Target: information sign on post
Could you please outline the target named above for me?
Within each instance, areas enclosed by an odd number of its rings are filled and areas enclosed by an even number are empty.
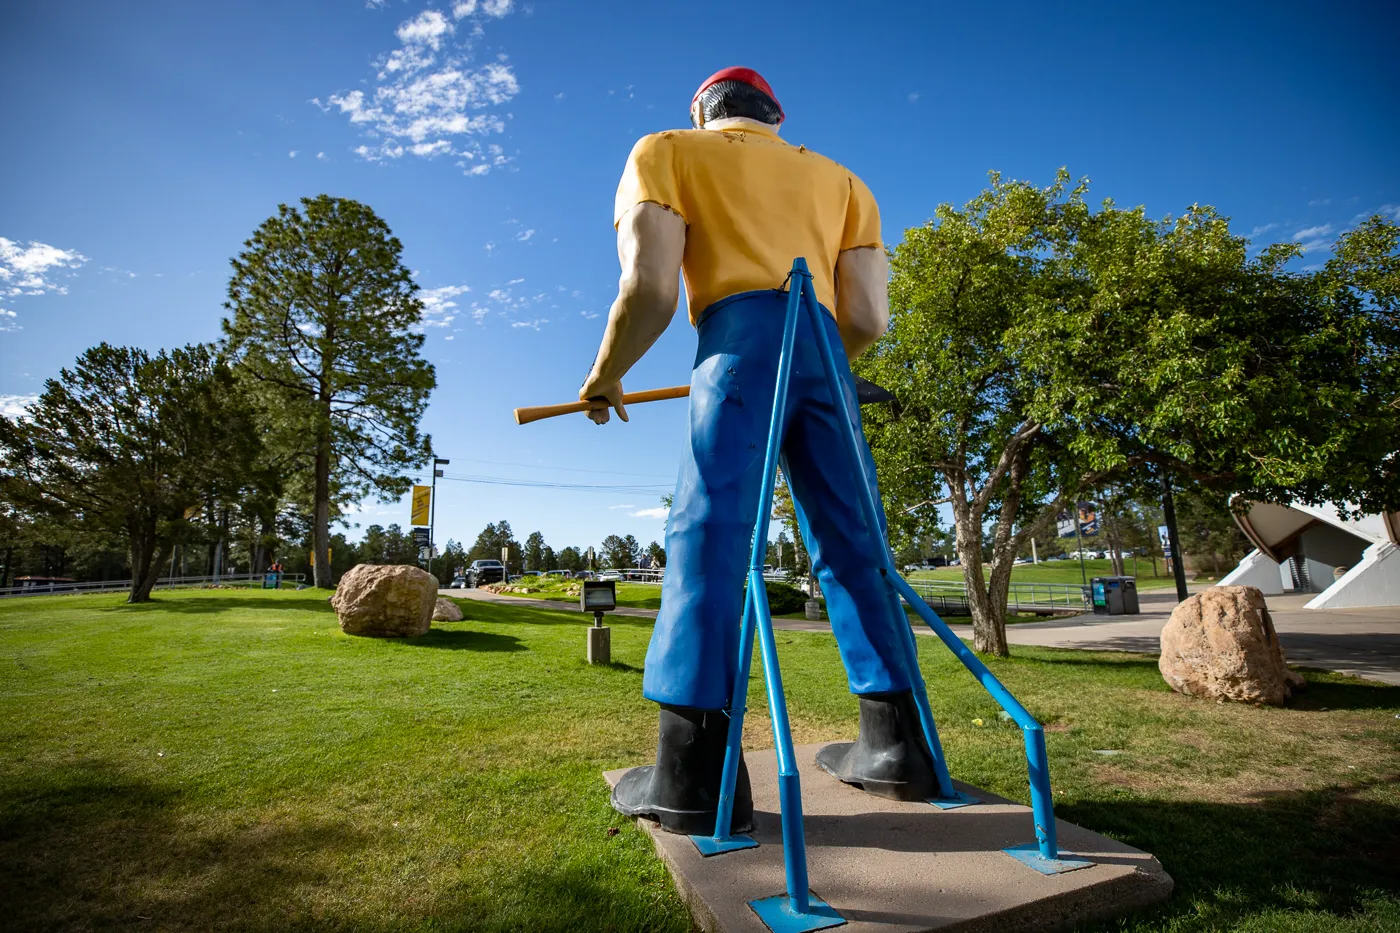
[[[1170,560],[1172,556],[1168,526],[1162,525],[1157,528],[1158,535],[1160,544],[1164,557]]]
[[[426,547],[430,544],[429,535],[429,529],[425,527],[414,527],[411,532],[413,545],[421,549]]]

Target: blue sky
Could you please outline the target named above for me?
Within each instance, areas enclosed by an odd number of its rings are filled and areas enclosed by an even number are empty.
[[[17,0],[0,12],[0,75],[7,90],[0,168],[0,405],[11,411],[82,350],[102,340],[156,347],[216,338],[231,256],[278,204],[324,192],[367,202],[391,225],[431,307],[425,350],[439,383],[423,422],[452,475],[493,481],[440,483],[438,540],[473,538],[485,523],[506,517],[520,536],[538,528],[555,547],[596,544],[609,533],[661,538],[658,496],[671,486],[686,423],[684,402],[634,407],[631,423],[596,427],[581,416],[516,427],[512,407],[572,400],[591,361],[616,282],[611,200],[625,157],[638,135],[683,125],[694,86],[723,65],[748,64],[767,76],[788,113],[783,136],[829,155],[861,174],[881,202],[887,242],[929,218],[938,202],[962,202],[984,187],[988,170],[1047,184],[1059,165],[1093,179],[1092,194],[1161,214],[1212,203],[1260,243],[1295,238],[1320,262],[1337,234],[1371,211],[1400,216],[1400,18],[1393,3],[1261,4],[636,3],[487,0],[111,4]],[[632,390],[687,382],[695,336],[681,316],[625,384]],[[369,503],[354,521],[407,524],[408,506]],[[610,490],[504,485],[525,482],[624,487]]]

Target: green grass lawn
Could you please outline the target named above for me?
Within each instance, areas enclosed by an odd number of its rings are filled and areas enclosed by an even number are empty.
[[[5,930],[688,930],[689,917],[644,833],[609,809],[601,770],[643,762],[654,752],[656,708],[639,693],[649,621],[612,618],[612,667],[585,665],[583,622],[578,614],[464,601],[466,619],[405,642],[342,635],[323,593],[192,591],[159,594],[157,603],[129,608],[116,596],[24,598],[0,602],[0,886]],[[1168,692],[1149,657],[1020,648],[991,668],[1046,725],[1059,815],[1155,853],[1179,885],[1168,904],[1095,930],[1362,933],[1400,928],[1400,689],[1314,672],[1305,698],[1285,710],[1198,702]],[[1023,802],[1027,799],[1020,735],[940,645],[921,637],[922,662],[954,776]],[[857,722],[831,635],[781,631],[778,638],[797,742],[851,738]],[[747,731],[752,748],[771,745],[757,681]]]
[[[1042,561],[1038,564],[1017,564],[1012,569],[1012,581],[1024,583],[1050,583],[1081,584],[1084,578],[1113,575],[1112,561],[1108,559],[1085,559],[1083,572],[1079,560],[1064,560]],[[1134,560],[1129,558],[1125,560],[1125,573],[1135,577],[1139,590],[1167,588],[1174,586],[1174,578],[1166,573],[1165,564],[1159,559],[1156,564],[1157,574],[1153,575],[1153,564],[1149,559],[1139,558],[1134,572]],[[913,572],[908,577],[912,580],[951,580],[961,583],[963,579],[962,567],[943,567],[930,570]]]
[[[536,582],[539,578],[526,578],[515,584],[537,590],[532,593],[506,593],[502,595],[533,599],[563,601],[578,604],[579,598],[577,594],[569,595],[569,587],[579,581],[553,578]],[[616,605],[631,608],[660,609],[661,589],[660,585],[616,581]]]

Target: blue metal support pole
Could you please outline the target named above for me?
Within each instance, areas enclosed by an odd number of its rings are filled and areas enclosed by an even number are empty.
[[[1030,791],[1037,844],[1033,856],[1024,852],[1024,846],[1006,851],[1042,872],[1054,873],[1087,866],[1087,861],[1059,857],[1047,757],[1042,727],[899,574],[887,545],[881,548],[883,576],[895,592],[896,624],[905,618],[898,596],[907,601],[1022,729],[1026,748]],[[812,294],[804,292],[804,302],[813,326],[826,376],[833,393],[854,475],[864,477],[849,404],[841,385],[830,340],[824,330],[821,310]],[[920,717],[930,749],[934,751],[941,794],[953,792],[937,737],[922,677],[917,664],[917,652],[909,626],[903,623],[901,630]],[[875,535],[879,535],[879,512],[868,482],[857,483],[859,500],[868,529]]]
[[[738,666],[731,696],[726,746],[715,831],[712,838],[691,836],[701,854],[708,855],[756,846],[757,842],[746,836],[731,836],[733,801],[742,746],[743,719],[746,711],[754,636],[758,621],[759,597],[763,597],[763,614],[771,630],[771,617],[767,611],[766,591],[762,584],[762,573],[778,460],[781,454],[782,426],[792,365],[800,290],[795,281],[789,294],[779,359],[757,520],[751,549],[750,572],[741,625]],[[765,655],[765,676],[771,681],[776,667],[770,666]],[[752,582],[754,566],[758,568],[760,584],[756,590]],[[773,722],[776,734],[777,718]]]
[[[836,405],[852,475],[858,477],[858,499],[866,526],[872,536],[879,539],[882,558],[882,574],[885,578],[892,606],[892,619],[897,628],[925,740],[933,756],[939,797],[929,802],[946,809],[978,802],[954,788],[932,714],[925,683],[918,664],[917,647],[898,593],[891,586],[889,576],[897,575],[892,556],[882,535],[878,507],[870,490],[853,425],[853,417],[836,362],[833,349],[825,329],[824,314],[812,292],[804,291],[804,304],[813,328],[825,375]]]

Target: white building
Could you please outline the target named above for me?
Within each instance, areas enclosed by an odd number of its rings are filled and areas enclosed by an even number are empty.
[[[1255,547],[1220,583],[1257,586],[1265,595],[1280,595],[1286,592],[1319,594],[1305,605],[1311,609],[1334,609],[1400,605],[1400,512],[1367,515],[1355,520],[1343,518],[1332,502],[1317,506],[1252,503],[1246,513],[1235,520]]]

